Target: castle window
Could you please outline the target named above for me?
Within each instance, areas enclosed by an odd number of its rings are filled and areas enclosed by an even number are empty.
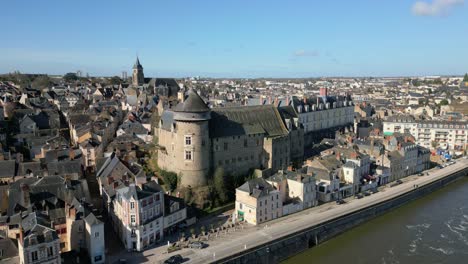
[[[185,136],[185,145],[190,146],[192,143],[192,137],[190,136]]]
[[[224,144],[224,150],[227,151],[228,149],[228,144],[226,141]]]
[[[192,158],[192,151],[185,151],[185,160],[192,160],[193,156]]]
[[[248,146],[248,142],[247,139],[244,139],[244,147],[247,147]]]

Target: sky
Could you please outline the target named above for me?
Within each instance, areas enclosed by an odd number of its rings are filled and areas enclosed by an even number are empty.
[[[16,0],[2,2],[2,35],[0,43],[0,74],[18,70],[25,73],[63,74],[80,70],[93,76],[114,76],[126,71],[130,75],[137,54],[147,77],[185,77],[189,76],[250,78],[265,77],[378,76],[450,75],[468,73],[468,4],[463,0],[326,0],[206,0],[88,1]]]

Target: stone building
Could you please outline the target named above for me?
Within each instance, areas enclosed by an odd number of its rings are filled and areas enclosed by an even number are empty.
[[[95,214],[97,211],[92,205],[82,201],[80,203],[75,197],[71,203],[66,205],[65,214],[66,214],[67,238],[67,249],[64,251],[69,251],[73,250],[79,252],[84,249],[88,254],[91,263],[96,264],[105,262],[105,253],[104,230],[104,222],[98,219]]]
[[[133,67],[132,82],[133,86],[137,87],[143,85],[144,83],[144,78],[143,67],[140,63],[138,56]]]
[[[348,96],[343,97],[341,96],[332,96],[328,95],[327,88],[321,88],[320,95],[314,98],[305,98],[301,100],[293,96],[292,105],[299,116],[299,121],[304,127],[304,133],[308,133],[316,131],[344,126],[353,124],[354,120],[354,105],[351,98]]]
[[[248,223],[256,225],[278,218],[282,216],[283,206],[279,191],[275,189],[272,185],[262,178],[255,178],[243,184],[243,185],[236,189],[236,201],[235,210],[236,216],[239,221],[244,221]]]
[[[423,120],[418,120],[409,115],[395,115],[387,118],[383,123],[383,131],[385,135],[392,135],[395,133],[410,133],[415,138],[417,143],[425,148],[434,149],[438,148],[441,149],[448,150],[452,153],[461,154],[468,149],[468,122],[464,121]]]
[[[141,251],[158,241],[163,237],[164,215],[164,193],[162,189],[156,182],[153,181],[140,186],[133,184],[117,190],[116,197],[113,201],[113,209],[111,215],[114,228],[117,234],[122,241],[127,250]]]
[[[231,107],[210,109],[195,91],[190,90],[185,101],[179,104],[173,109],[164,111],[161,117],[158,133],[159,138],[158,165],[166,170],[175,172],[181,176],[181,183],[185,186],[201,186],[206,185],[208,176],[219,167],[223,168],[227,175],[245,175],[252,169],[270,169],[274,171],[287,168],[291,161],[291,147],[288,129],[285,125],[277,108],[271,105],[240,107]]]
[[[18,250],[21,264],[33,264],[37,263],[54,264],[61,264],[60,249],[60,240],[55,230],[46,226],[47,224],[42,224],[42,219],[36,216],[36,213],[31,213],[22,220],[18,243]]]

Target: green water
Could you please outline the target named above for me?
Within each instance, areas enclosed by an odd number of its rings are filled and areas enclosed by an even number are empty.
[[[372,264],[379,263],[385,264],[392,263],[449,263],[460,264],[468,263],[468,179],[464,178],[430,195],[417,200],[366,223],[320,245],[287,260],[283,264],[302,263],[318,263],[322,264],[351,263],[368,263]]]

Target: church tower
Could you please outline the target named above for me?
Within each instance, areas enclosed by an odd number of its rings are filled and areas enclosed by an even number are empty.
[[[132,82],[133,86],[140,86],[144,84],[144,80],[143,67],[140,63],[139,60],[138,56],[133,67],[133,69]]]

